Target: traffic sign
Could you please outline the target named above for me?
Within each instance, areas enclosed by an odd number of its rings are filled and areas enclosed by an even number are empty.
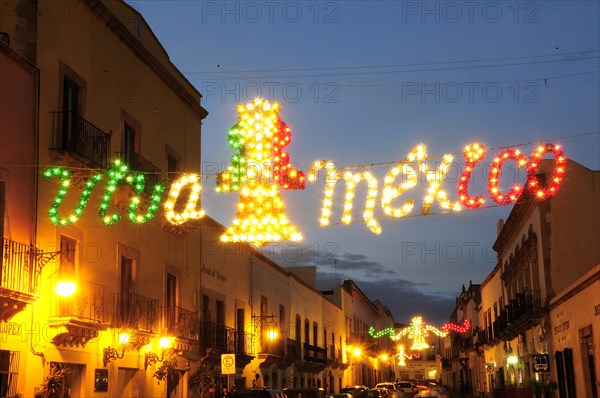
[[[533,361],[533,371],[536,372],[548,372],[549,370],[549,356],[545,354],[534,354],[536,355],[532,355]]]
[[[225,375],[226,374],[235,374],[236,372],[235,359],[235,354],[221,354],[221,373]]]

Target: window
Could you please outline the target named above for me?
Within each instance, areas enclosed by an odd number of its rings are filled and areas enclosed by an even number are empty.
[[[74,280],[76,275],[75,261],[76,245],[76,240],[70,238],[62,235],[60,237],[60,256],[59,279],[62,280]]]
[[[9,397],[16,396],[17,390],[17,381],[19,362],[19,351],[0,350],[0,397]]]
[[[121,152],[121,156],[124,161],[128,163],[130,167],[141,172],[140,168],[145,165],[143,165],[140,158],[141,136],[141,123],[132,116],[124,111],[122,113],[122,119]]]
[[[180,172],[180,160],[181,162],[180,156],[177,155],[174,151],[169,149],[168,147],[167,156],[167,170],[171,178]]]
[[[132,313],[134,286],[133,273],[134,261],[130,258],[122,255],[120,259],[120,276],[119,305],[120,319],[125,325],[129,325],[133,322],[135,322],[135,314]]]
[[[305,319],[304,326],[304,343],[306,344],[310,344],[310,324],[308,319]]]
[[[314,346],[318,346],[318,324],[319,323],[315,322],[313,324],[313,344]]]
[[[177,277],[170,273],[166,273],[166,283],[165,292],[166,296],[165,300],[166,308],[166,319],[168,328],[171,328],[175,326],[177,321],[177,314],[176,316],[177,308]]]
[[[283,337],[284,335],[284,327],[286,318],[285,311],[285,306],[280,304],[279,307],[279,323],[280,333]]]
[[[129,163],[134,159],[136,137],[136,133],[134,128],[125,121],[123,131],[123,150],[124,160]]]

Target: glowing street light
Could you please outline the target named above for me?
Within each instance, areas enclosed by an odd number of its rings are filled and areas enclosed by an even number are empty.
[[[56,294],[62,297],[69,297],[71,296],[75,293],[77,285],[74,281],[58,281],[55,287],[55,290]]]

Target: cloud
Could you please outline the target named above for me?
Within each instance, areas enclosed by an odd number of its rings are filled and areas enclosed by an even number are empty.
[[[433,324],[440,324],[446,322],[454,307],[455,301],[453,297],[448,297],[442,293],[432,292],[429,284],[416,282],[400,278],[396,272],[360,253],[337,253],[335,243],[330,247],[320,247],[318,251],[313,247],[294,244],[296,245],[281,247],[268,253],[262,252],[284,267],[317,266],[317,287],[321,290],[328,290],[348,279],[352,279],[372,302],[377,299],[385,306],[389,308],[396,322],[408,323],[413,315],[423,315],[426,321]]]

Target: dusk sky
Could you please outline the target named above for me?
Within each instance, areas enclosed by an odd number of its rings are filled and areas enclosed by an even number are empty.
[[[449,172],[442,187],[455,202],[457,171],[462,169],[462,147],[477,140],[490,149],[546,140],[563,145],[566,156],[593,170],[600,169],[600,1],[498,1],[494,2],[382,1],[257,1],[137,1],[128,3],[142,13],[173,62],[204,96],[202,104],[209,112],[202,129],[203,206],[208,214],[227,227],[235,216],[238,193],[215,193],[215,173],[229,165],[233,152],[227,142],[227,131],[238,121],[236,107],[259,96],[281,103],[280,117],[292,128],[292,143],[286,148],[292,161],[306,172],[312,161],[330,159],[340,167],[363,166],[380,180],[375,216],[383,227],[380,236],[372,233],[361,218],[365,202],[365,188],[357,189],[351,225],[340,225],[345,186],[341,181],[336,188],[330,227],[319,226],[324,184],[308,184],[304,191],[284,191],[287,215],[303,234],[302,244],[281,243],[265,246],[263,252],[284,266],[316,265],[320,289],[328,289],[347,278],[353,279],[371,299],[377,299],[390,308],[397,322],[408,322],[413,314],[423,314],[432,324],[446,321],[463,284],[480,283],[495,265],[494,243],[498,218],[506,218],[512,206],[496,207],[485,191],[485,166],[478,166],[471,190],[486,197],[488,208],[444,214],[436,202],[430,216],[419,216],[427,183],[422,181],[395,202],[414,197],[415,207],[410,217],[395,219],[385,215],[380,205],[383,178],[391,165],[370,165],[403,160],[418,143],[426,144],[428,155],[455,154],[455,169]],[[514,163],[506,163],[501,188],[526,179],[526,171],[516,172]],[[535,145],[521,147],[528,157]],[[490,150],[487,161],[501,150]]]

